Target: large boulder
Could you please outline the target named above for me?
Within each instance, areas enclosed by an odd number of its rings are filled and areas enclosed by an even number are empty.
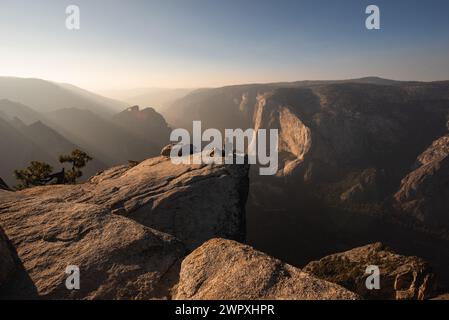
[[[234,299],[296,299],[300,300],[343,299],[357,299],[358,295],[349,291],[338,285],[311,276],[292,266],[259,252],[248,246],[233,241],[221,239],[212,239],[204,244],[189,255],[182,263],[179,283],[176,289],[174,299],[190,299],[211,300],[223,299],[227,300]]]
[[[12,206],[5,213],[2,209],[1,222],[8,231],[26,270],[37,288],[39,297],[49,299],[88,298],[103,299],[135,299],[164,298],[168,293],[161,289],[163,283],[170,280],[164,277],[170,270],[184,255],[185,250],[183,245],[173,237],[143,226],[128,218],[112,214],[106,209],[94,204],[67,202],[57,198],[35,198],[23,196],[15,199],[11,196],[9,200]],[[80,290],[67,290],[65,283],[67,276],[65,269],[70,266],[77,266],[80,270]]]
[[[87,183],[76,185],[57,185],[32,188],[17,192],[0,192],[0,223],[5,229],[38,293],[40,298],[134,299],[167,298],[177,278],[177,268],[188,250],[213,237],[218,236],[240,239],[244,238],[244,208],[247,190],[248,167],[243,165],[175,165],[163,156],[147,160],[131,168],[124,166],[109,169],[90,179]],[[68,290],[64,282],[69,275],[65,273],[68,266],[79,266],[82,285],[79,290]]]
[[[214,237],[228,238],[243,241],[245,237],[245,207],[249,185],[248,177],[249,165],[204,165],[174,164],[164,156],[145,161],[121,175],[118,167],[119,177],[114,169],[92,179],[91,183],[101,187],[99,191],[96,187],[92,194],[93,198],[87,193],[83,197],[89,198],[96,203],[101,203],[117,213],[131,218],[145,225],[173,235],[179,239],[191,250]],[[115,192],[107,192],[114,188]]]
[[[197,151],[194,146],[193,144],[180,145],[171,143],[165,146],[161,149],[161,151],[160,155],[166,157],[170,157],[173,149],[177,150],[177,156],[180,157],[192,155],[196,153]]]
[[[375,243],[350,250],[345,252],[333,254],[325,257],[318,261],[311,262],[304,267],[303,270],[315,276],[341,285],[367,299],[395,299],[399,300],[412,299],[426,299],[432,296],[435,292],[434,276],[431,269],[426,262],[417,257],[405,256],[400,255],[387,248],[380,243]],[[370,273],[365,273],[368,266],[378,266],[380,273],[380,289],[367,289],[365,282]]]

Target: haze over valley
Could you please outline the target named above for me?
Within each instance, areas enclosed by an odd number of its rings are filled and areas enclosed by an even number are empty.
[[[94,159],[86,168],[87,175],[91,175],[110,166],[125,163],[129,160],[139,161],[158,154],[161,147],[169,142],[169,127],[163,118],[152,109],[140,110],[135,108],[127,111],[128,104],[103,97],[70,85],[62,85],[39,79],[0,78],[1,88],[0,112],[3,131],[2,148],[11,150],[7,158],[2,158],[1,175],[7,183],[14,184],[13,170],[24,167],[32,160],[39,160],[48,162],[57,168],[59,155],[81,148],[92,155]]]

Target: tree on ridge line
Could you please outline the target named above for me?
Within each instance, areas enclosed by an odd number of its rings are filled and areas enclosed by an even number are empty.
[[[60,172],[53,173],[53,167],[45,162],[31,161],[30,165],[27,168],[19,170],[14,170],[14,175],[21,183],[15,187],[16,191],[35,186],[41,186],[51,184],[75,184],[78,178],[82,177],[82,173],[81,169],[85,167],[93,158],[83,151],[76,149],[67,155],[60,155],[59,160],[60,164],[69,163],[72,165],[71,169],[66,171],[64,167]]]

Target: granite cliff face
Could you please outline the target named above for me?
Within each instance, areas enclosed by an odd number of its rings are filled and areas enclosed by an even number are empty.
[[[449,135],[446,135],[432,142],[432,145],[417,158],[416,169],[411,172],[401,181],[401,185],[399,190],[394,197],[396,208],[399,210],[402,220],[416,221],[428,228],[434,229],[449,228]]]
[[[325,257],[318,261],[311,262],[305,266],[303,270],[315,276],[341,285],[358,294],[366,299],[387,299],[406,300],[417,299],[422,300],[431,297],[435,294],[435,279],[431,269],[426,262],[419,258],[399,255],[384,246],[379,242],[340,253],[333,254]],[[366,286],[365,282],[370,273],[365,273],[367,266],[378,266],[380,273],[380,289],[368,290]]]
[[[282,157],[282,165],[277,175],[289,175],[294,171],[296,167],[304,161],[304,157],[310,150],[312,146],[312,134],[311,129],[304,124],[299,117],[294,114],[290,108],[284,105],[276,103],[275,93],[268,93],[257,97],[257,103],[254,115],[254,130],[265,129],[277,129],[279,132],[279,143],[278,150]]]
[[[408,166],[397,163],[398,159],[408,159],[437,134],[446,130],[444,118],[448,115],[449,107],[447,102],[431,105],[431,99],[419,90],[408,87],[368,85],[352,83],[317,86],[306,88],[280,88],[259,96],[254,114],[254,128],[278,128],[280,133],[279,149],[284,165],[279,173],[288,176],[297,172],[305,181],[328,182],[336,178],[342,179],[356,168],[396,169],[405,171]],[[427,119],[420,124],[420,135],[416,131],[416,125],[421,118]],[[392,174],[387,176],[391,183],[397,178]],[[406,140],[413,139],[415,146]]]
[[[364,243],[382,242],[408,254],[422,256],[443,273],[449,266],[449,253],[443,249],[448,247],[449,231],[447,216],[448,207],[447,157],[441,158],[446,152],[445,139],[438,140],[430,151],[421,156],[423,163],[415,161],[420,154],[441,137],[447,135],[449,114],[449,82],[403,82],[372,78],[343,81],[310,81],[291,83],[259,84],[197,90],[174,103],[173,114],[167,114],[168,121],[176,126],[188,126],[194,120],[201,120],[203,128],[279,129],[279,169],[276,176],[262,177],[257,174],[257,166],[253,166],[247,211],[248,243],[257,249],[295,265],[302,265],[333,252],[348,250]],[[297,249],[284,244],[293,242],[299,244]],[[449,286],[449,276],[444,281]],[[428,160],[437,156],[439,160]]]
[[[2,258],[1,282],[8,278],[13,266],[6,244],[7,235],[36,290],[36,297],[48,299],[137,299],[166,298],[177,277],[176,268],[187,252],[210,238],[221,237],[244,240],[244,208],[248,184],[248,167],[244,165],[174,165],[166,156],[147,160],[134,167],[114,167],[92,178],[87,183],[76,185],[59,185],[33,188],[17,192],[0,191],[0,225],[6,230],[1,235],[0,251]],[[81,275],[81,289],[72,291],[65,288],[66,268],[71,265],[79,266]],[[7,297],[25,297],[12,288],[2,294]]]
[[[177,101],[172,108],[178,115],[182,115],[182,122],[169,116],[169,121],[177,126],[190,127],[193,120],[201,120],[204,128],[233,128],[278,129],[280,134],[279,149],[284,164],[280,170],[279,175],[290,175],[299,170],[301,175],[308,173],[308,177],[331,179],[328,171],[340,169],[347,171],[356,168],[398,166],[398,157],[410,159],[414,156],[437,135],[447,129],[446,124],[449,108],[447,91],[449,82],[420,83],[416,82],[388,82],[381,79],[369,78],[346,81],[332,81],[285,83],[261,85],[243,85],[196,91]],[[402,171],[408,168],[408,163],[401,166]]]
[[[230,128],[278,129],[279,133],[279,170],[276,175],[283,178],[281,182],[272,179],[271,183],[285,189],[284,182],[296,187],[306,185],[312,195],[335,205],[346,207],[356,204],[380,204],[394,196],[402,179],[408,174],[417,156],[437,138],[447,133],[449,114],[449,82],[420,83],[416,82],[388,82],[381,79],[370,78],[350,81],[332,82],[304,82],[284,84],[236,86],[196,91],[176,102],[173,107],[178,113],[183,115],[183,125],[194,120],[202,120],[203,127]],[[430,170],[444,172],[445,157],[441,158],[441,154],[447,154],[447,137],[441,139],[432,146],[435,151],[422,156],[424,162],[415,175]],[[430,169],[431,165],[424,158],[440,156],[437,164],[443,167]],[[255,199],[262,200],[268,196],[255,191]],[[285,190],[286,199],[293,197],[293,192]],[[255,176],[251,183],[257,184],[262,178]],[[407,201],[404,196],[398,195],[400,202]],[[440,181],[444,190],[448,190],[444,181]],[[211,100],[218,100],[220,104],[213,104]]]
[[[175,291],[174,299],[215,300],[228,300],[232,299],[241,300],[276,299],[305,300],[350,300],[359,299],[358,295],[351,292],[338,285],[316,278],[292,266],[259,252],[248,246],[233,241],[221,239],[212,239],[207,242],[190,254],[182,263],[179,283]]]

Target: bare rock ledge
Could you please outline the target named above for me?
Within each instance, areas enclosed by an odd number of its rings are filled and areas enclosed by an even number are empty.
[[[143,162],[133,167],[123,166],[110,169],[90,179],[87,183],[76,185],[58,185],[33,188],[17,192],[0,191],[0,225],[5,232],[0,232],[0,253],[2,260],[0,285],[14,270],[7,241],[11,242],[33,285],[38,298],[53,299],[140,299],[169,298],[171,288],[177,281],[177,267],[188,252],[210,238],[221,237],[243,240],[245,227],[244,208],[248,190],[248,165],[174,165],[167,157],[157,157]],[[81,275],[80,290],[68,291],[65,286],[66,268],[70,265],[79,266]],[[0,293],[12,297],[33,297],[12,291]]]
[[[299,269],[259,252],[248,246],[230,240],[218,239],[211,239],[186,257],[182,263],[179,283],[175,291],[174,299],[215,300],[272,299],[321,300],[358,299],[358,295],[338,285],[322,280],[303,272]]]
[[[352,291],[357,293],[365,299],[402,300],[427,299],[435,294],[435,277],[429,265],[423,260],[417,257],[399,255],[379,242],[356,248],[345,252],[333,254],[325,257],[318,261],[311,262],[303,268],[303,270],[317,277],[340,284]],[[380,273],[380,290],[369,290],[366,288],[365,281],[368,276],[365,272],[366,268],[371,265],[378,266]]]

